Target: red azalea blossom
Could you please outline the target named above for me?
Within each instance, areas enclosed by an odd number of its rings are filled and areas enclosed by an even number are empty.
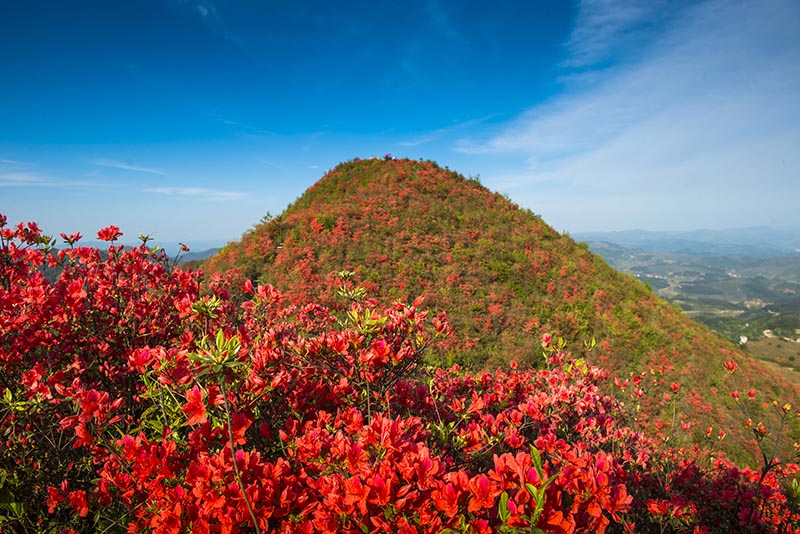
[[[468,481],[468,488],[472,496],[468,504],[468,511],[475,512],[485,509],[491,508],[494,504],[494,499],[492,493],[492,486],[488,477],[481,474]]]
[[[86,492],[83,490],[77,490],[69,492],[69,505],[77,512],[80,517],[86,517],[88,514],[88,503],[86,497]]]
[[[111,225],[98,231],[97,236],[99,240],[104,241],[116,241],[119,237],[123,235],[119,228],[113,225]]]
[[[191,426],[192,425],[201,424],[206,422],[206,408],[203,402],[203,393],[198,386],[194,386],[193,388],[187,391],[186,396],[188,402],[180,409],[188,416],[187,424]]]
[[[48,507],[48,513],[53,513],[59,504],[66,501],[66,499],[59,490],[51,486],[47,486],[47,491],[49,496],[47,501]]]

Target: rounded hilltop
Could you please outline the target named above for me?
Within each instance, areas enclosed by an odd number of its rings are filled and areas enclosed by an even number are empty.
[[[281,214],[253,228],[202,266],[205,275],[226,272],[237,282],[249,281],[274,285],[294,302],[320,302],[334,307],[341,304],[336,292],[342,282],[336,273],[354,272],[350,283],[365,288],[367,296],[388,305],[395,301],[410,302],[422,295],[430,313],[446,312],[455,331],[450,340],[433,348],[432,364],[459,364],[471,368],[496,367],[512,360],[532,366],[541,360],[540,336],[548,332],[578,354],[594,339],[598,343],[585,357],[623,378],[646,372],[651,389],[669,394],[669,382],[682,383],[683,414],[702,423],[732,424],[740,418],[727,388],[723,360],[734,357],[741,362],[740,371],[753,386],[775,393],[776,398],[798,404],[800,392],[796,383],[697,324],[631,276],[616,271],[584,244],[556,231],[538,216],[479,183],[430,161],[386,158],[348,160],[329,171]],[[654,393],[645,401],[652,420],[668,417],[672,404]],[[704,426],[697,425],[692,439],[703,439]]]

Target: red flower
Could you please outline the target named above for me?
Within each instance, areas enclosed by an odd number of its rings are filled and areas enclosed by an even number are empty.
[[[484,474],[480,474],[468,481],[468,488],[472,496],[468,504],[468,512],[477,512],[483,509],[488,509],[492,507],[494,503],[494,499],[491,490],[491,483],[488,477]]]
[[[350,506],[356,505],[359,511],[362,515],[366,515],[367,511],[367,500],[369,492],[369,487],[364,485],[358,476],[345,480],[344,484],[346,493],[344,501],[345,505]]]
[[[367,480],[367,484],[371,490],[370,492],[372,496],[369,501],[380,506],[385,506],[389,503],[392,492],[392,488],[391,479],[386,479],[377,474],[376,476]]]
[[[434,318],[433,323],[435,328],[436,334],[441,336],[445,336],[449,335],[452,331],[452,327],[447,319],[446,312],[443,311]]]
[[[731,359],[732,360],[723,362],[724,367],[729,373],[733,373],[736,368],[736,364],[735,360]]]
[[[242,291],[247,294],[252,294],[254,293],[254,289],[251,279],[246,279],[248,280],[245,280],[241,287]]]
[[[69,285],[67,289],[68,290],[70,299],[77,301],[87,297],[87,293],[83,287],[81,280],[73,280]]]
[[[68,235],[64,233],[60,233],[61,238],[67,243],[67,244],[72,245],[81,239],[82,237],[80,233],[73,233],[69,235]]]
[[[244,436],[247,429],[251,426],[252,422],[244,413],[235,413],[232,415],[231,426],[231,432],[234,439],[234,443],[238,445],[246,444],[247,440]]]
[[[98,239],[104,241],[114,241],[123,235],[119,228],[111,224],[110,226],[102,229],[97,233]]]
[[[130,366],[140,373],[144,373],[149,363],[154,359],[149,348],[145,348],[136,350],[130,354],[128,360]]]
[[[48,507],[48,513],[53,513],[58,505],[66,500],[56,487],[48,486],[47,491],[49,496],[47,501]]]
[[[552,339],[552,335],[549,333],[545,333],[542,337],[542,346],[546,348],[547,347],[549,346]]]
[[[449,517],[451,518],[457,513],[459,506],[458,501],[461,492],[451,483],[448,483],[432,493],[433,502],[435,506]]]
[[[198,386],[194,386],[191,390],[188,391],[186,397],[188,401],[187,404],[182,407],[182,411],[188,416],[187,424],[192,425],[205,423],[207,419],[206,416],[206,409],[203,401],[203,393]]]
[[[83,490],[78,490],[70,492],[69,497],[69,502],[70,506],[74,508],[80,517],[86,517],[88,514],[88,504],[86,498],[86,492]]]
[[[646,503],[649,512],[653,515],[659,516],[662,515],[666,515],[670,513],[669,501],[663,500],[648,500]]]

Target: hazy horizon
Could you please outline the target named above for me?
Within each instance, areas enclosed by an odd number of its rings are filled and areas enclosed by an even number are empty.
[[[594,237],[619,234],[619,237],[623,237],[627,234],[642,232],[650,233],[656,236],[664,237],[676,234],[681,235],[686,234],[710,232],[725,234],[755,230],[761,230],[789,235],[796,239],[800,240],[800,228],[787,228],[760,226],[756,227],[748,227],[715,229],[699,228],[687,230],[645,230],[634,228],[622,230],[596,230],[572,232],[555,228],[558,232],[566,232],[575,239],[580,241]],[[178,246],[182,243],[188,245],[192,253],[204,252],[210,249],[220,248],[231,242],[237,242],[241,239],[241,234],[226,239],[210,240],[197,239],[179,240],[169,240],[161,239],[156,235],[149,236],[148,244],[165,248],[171,254],[176,252]],[[141,241],[138,234],[130,229],[122,228],[123,236],[116,242],[127,246],[138,245]],[[79,244],[107,248],[107,243],[96,239],[96,231],[89,234],[83,234]],[[748,246],[752,241],[748,239],[729,242],[734,245]],[[57,233],[51,233],[56,239],[56,248],[65,246]],[[774,239],[782,236],[773,235]],[[14,221],[15,224],[22,221]]]
[[[800,229],[800,210],[796,208],[800,170],[800,4],[791,0],[730,0],[678,1],[595,0],[494,4],[433,0],[410,1],[402,6],[313,3],[286,5],[249,1],[228,4],[211,0],[146,0],[133,4],[81,0],[67,4],[38,1],[0,5],[0,60],[4,81],[0,88],[0,210],[11,222],[36,221],[49,233],[80,231],[90,240],[99,228],[115,223],[133,240],[141,231],[163,242],[224,242],[235,240],[269,211],[275,216],[338,163],[355,158],[393,156],[430,159],[481,182],[536,213],[557,230],[572,233],[634,229],[673,231],[761,226]]]

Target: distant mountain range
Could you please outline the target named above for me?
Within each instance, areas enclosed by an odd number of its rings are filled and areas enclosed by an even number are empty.
[[[220,249],[220,247],[215,247],[195,252],[191,251],[183,254],[181,257],[181,262],[183,263],[193,261],[200,261],[205,260],[216,254]]]
[[[766,227],[750,227],[740,229],[677,231],[654,231],[632,230],[613,232],[586,232],[571,234],[574,239],[587,242],[605,242],[629,248],[646,250],[652,252],[663,252],[705,256],[714,255],[747,256],[761,258],[784,256],[800,256],[800,231],[796,232]]]
[[[199,241],[190,244],[190,252],[180,253],[181,242],[173,242],[149,241],[148,244],[152,248],[157,247],[166,251],[169,257],[174,258],[176,255],[180,254],[181,258],[181,262],[200,261],[207,259],[217,253],[221,248],[218,241]],[[108,248],[108,242],[90,240],[81,240],[79,245],[93,247],[103,250]],[[119,242],[127,247],[135,247],[141,244],[141,241],[123,240]],[[57,243],[56,248],[61,248],[64,243]]]

